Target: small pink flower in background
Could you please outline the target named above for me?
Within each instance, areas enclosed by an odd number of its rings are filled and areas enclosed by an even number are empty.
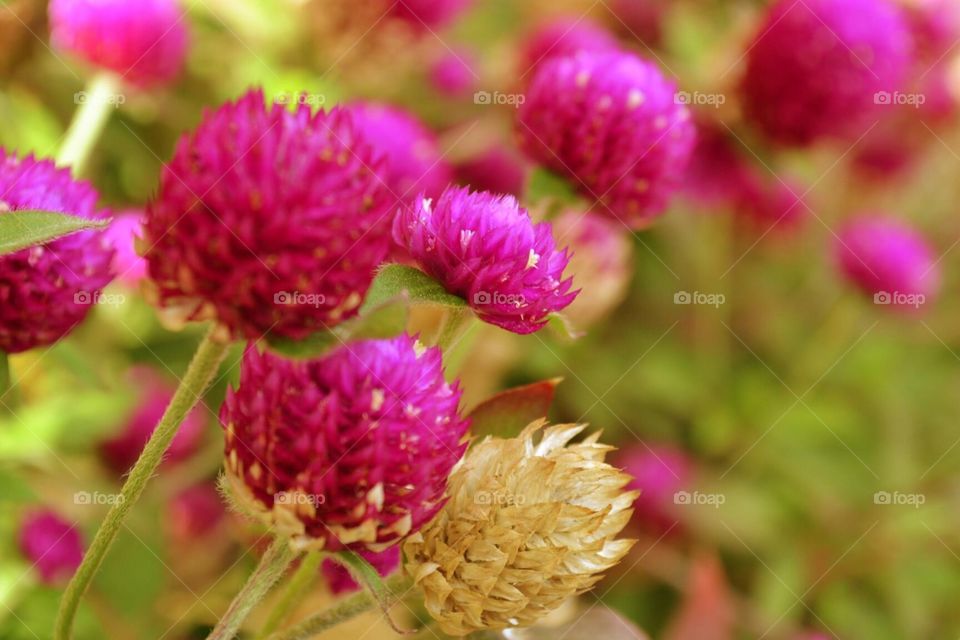
[[[56,48],[74,54],[91,64],[114,72],[130,83],[144,87],[170,82],[179,74],[185,59],[189,40],[185,10],[174,0],[51,0],[49,7],[52,45]]]
[[[903,14],[893,3],[886,0],[779,0],[770,7],[746,53],[747,68],[742,87],[742,96],[747,117],[773,141],[789,146],[806,146],[827,138],[856,140],[891,109],[895,93],[901,90],[911,62],[911,40]]]
[[[102,231],[83,231],[0,257],[0,350],[12,354],[53,343],[66,335],[82,322],[98,301],[101,290],[112,280],[111,266],[113,249]],[[20,158],[0,148],[0,217],[11,211],[30,209],[60,212],[88,219],[106,218],[108,212],[96,209],[98,195],[88,182],[74,180],[68,169],[58,169],[50,160],[38,160],[31,156]]]
[[[572,302],[578,292],[571,292],[571,279],[563,280],[563,272],[570,259],[568,253],[557,249],[549,223],[534,224],[527,213],[512,196],[500,196],[484,192],[471,192],[469,188],[450,187],[435,201],[421,196],[414,205],[401,211],[395,220],[394,235],[396,242],[407,249],[424,271],[441,282],[448,291],[465,299],[481,319],[515,333],[525,334],[535,332],[545,325],[550,313],[560,311]]]
[[[518,198],[522,197],[526,187],[529,173],[529,163],[515,148],[497,144],[479,152],[456,165],[457,178],[462,183],[480,191],[488,191],[494,193],[510,194]]]
[[[382,174],[394,197],[406,202],[412,201],[419,193],[424,192],[431,196],[439,195],[453,179],[452,167],[444,157],[436,135],[413,114],[397,106],[371,102],[352,103],[348,108],[352,114],[360,132],[371,146],[385,157],[385,169]]]
[[[215,531],[227,515],[222,499],[212,481],[190,487],[175,495],[169,503],[165,522],[170,533],[175,539],[187,542],[201,538]]]
[[[101,460],[116,474],[123,474],[136,462],[173,396],[174,390],[173,386],[153,370],[146,367],[135,367],[129,375],[139,394],[139,401],[131,414],[123,421],[117,434],[99,444],[98,448]],[[182,461],[195,452],[202,438],[203,429],[207,422],[207,410],[202,406],[198,406],[189,413],[177,433],[164,459],[166,465]]]
[[[908,225],[882,214],[860,215],[849,221],[839,230],[835,248],[838,265],[843,276],[866,294],[873,297],[876,304],[891,306],[901,311],[914,311],[933,300],[939,292],[941,275],[934,252],[923,236]]]
[[[394,16],[404,20],[418,30],[429,31],[446,26],[458,17],[472,5],[473,0],[387,0],[390,7],[390,13]]]
[[[478,78],[475,55],[471,51],[461,48],[453,50],[444,50],[440,57],[430,67],[429,76],[433,87],[440,93],[449,97],[462,97],[471,93],[477,84]]]
[[[334,551],[346,549],[382,551],[417,530],[443,507],[447,477],[466,449],[464,438],[470,422],[457,414],[461,389],[444,381],[440,350],[424,347],[407,335],[393,339],[352,343],[318,360],[291,362],[250,347],[244,357],[239,386],[229,391],[219,414],[226,434],[227,475],[236,498],[264,521],[281,528],[303,547]]]
[[[610,7],[619,22],[619,27],[648,46],[658,46],[662,39],[663,21],[667,8],[666,0],[613,0]]]
[[[294,113],[279,104],[266,107],[262,91],[256,90],[207,114],[196,131],[182,138],[170,163],[164,168],[157,196],[148,204],[143,242],[155,302],[188,320],[215,318],[236,336],[256,339],[268,332],[297,340],[354,316],[390,244],[389,223],[397,202],[380,176],[384,166],[381,154],[367,141],[349,109],[313,113],[309,105],[300,105]]]
[[[676,85],[667,80],[655,66],[630,53],[581,53],[576,56],[552,59],[539,68],[529,87],[519,112],[517,129],[522,148],[536,161],[551,170],[572,179],[598,212],[618,219],[632,229],[647,227],[665,208],[674,191],[681,186],[697,135],[688,108],[679,100]]]
[[[51,510],[40,510],[28,514],[21,523],[19,533],[19,548],[26,559],[32,564],[44,583],[52,585],[59,584],[69,579],[81,563],[84,552],[84,545],[80,532],[68,522]]]
[[[697,122],[697,142],[688,165],[683,188],[684,194],[699,204],[710,207],[729,207],[741,198],[747,184],[751,182],[754,171],[739,142],[729,130],[721,123],[704,119]]]
[[[325,559],[322,565],[322,572],[332,593],[336,595],[357,591],[361,588],[352,577],[347,569],[337,562],[331,559]],[[395,546],[380,552],[362,551],[358,554],[373,566],[382,577],[389,575],[400,566],[400,546]]]
[[[142,257],[138,255],[135,244],[138,238],[143,236],[143,228],[144,214],[142,210],[127,210],[116,213],[111,224],[105,231],[105,235],[110,241],[115,253],[112,268],[118,280],[130,286],[137,285],[146,275],[147,268],[146,263]]]
[[[692,460],[684,451],[669,445],[659,445],[647,446],[638,443],[622,450],[616,464],[623,468],[626,473],[634,478],[629,488],[641,490],[641,494],[635,502],[634,523],[656,536],[675,529],[678,525],[676,493],[689,490],[693,479],[694,469]]]
[[[750,178],[744,185],[744,190],[736,204],[735,212],[740,220],[760,234],[765,235],[773,231],[787,233],[797,229],[810,216],[810,211],[804,199],[806,189],[794,180],[780,176],[763,175],[767,170],[761,167],[755,169]]]
[[[915,0],[906,4],[905,10],[916,48],[915,89],[918,94],[923,96],[923,103],[916,109],[924,118],[942,122],[957,114],[958,96],[951,77],[958,58],[956,44],[960,36],[960,5],[953,0]]]
[[[593,52],[618,51],[621,47],[615,36],[603,27],[583,16],[571,16],[555,19],[542,25],[527,38],[521,47],[521,77],[528,80],[539,66],[551,59],[574,55],[580,52]]]

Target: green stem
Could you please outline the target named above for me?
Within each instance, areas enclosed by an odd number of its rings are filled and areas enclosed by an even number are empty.
[[[154,474],[184,418],[197,403],[218,371],[228,349],[229,344],[215,340],[217,326],[213,326],[200,344],[188,369],[170,403],[138,460],[131,470],[121,492],[120,498],[111,508],[96,534],[79,567],[67,587],[62,598],[55,627],[55,640],[68,640],[79,603],[124,523],[126,517],[143,492],[149,480]]]
[[[92,151],[104,128],[111,114],[123,101],[122,96],[119,92],[122,86],[119,78],[110,72],[101,72],[91,79],[86,89],[75,96],[79,107],[76,111],[65,136],[64,142],[57,157],[57,165],[72,167],[74,175],[79,176],[83,174]]]
[[[285,572],[297,555],[290,547],[289,541],[284,537],[278,535],[261,559],[260,563],[208,637],[208,640],[233,640],[244,621],[252,610],[264,597]]]
[[[470,325],[472,320],[476,316],[466,307],[451,307],[446,310],[442,323],[440,334],[437,340],[437,345],[444,353],[452,348]]]
[[[303,559],[300,565],[292,577],[288,582],[283,595],[271,611],[266,622],[256,638],[260,639],[266,638],[279,628],[284,619],[288,617],[299,602],[317,576],[319,568],[324,556],[321,552],[314,551],[308,553]]]
[[[7,404],[7,395],[12,386],[12,378],[9,361],[9,358],[6,352],[0,350],[0,406]]]
[[[329,608],[306,619],[291,629],[274,633],[267,640],[306,640],[320,633],[336,626],[372,609],[377,603],[368,591],[362,591]],[[393,596],[391,600],[398,600],[404,597],[412,585],[412,580],[401,572],[387,579],[384,584]]]

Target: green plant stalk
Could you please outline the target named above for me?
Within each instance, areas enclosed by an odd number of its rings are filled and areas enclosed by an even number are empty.
[[[250,611],[257,605],[284,574],[297,555],[290,547],[289,539],[278,535],[274,540],[256,568],[208,637],[208,640],[233,640]]]
[[[82,176],[93,149],[101,135],[112,111],[116,109],[119,103],[117,97],[122,86],[120,78],[110,72],[101,72],[93,77],[82,94],[84,98],[76,111],[65,135],[65,139],[56,158],[58,166],[70,166],[75,176]]]
[[[444,353],[454,347],[466,330],[471,326],[472,322],[476,316],[473,313],[468,307],[450,307],[445,312],[438,338],[437,339],[437,345]]]
[[[229,344],[215,340],[217,326],[213,326],[200,344],[176,392],[136,463],[131,469],[121,492],[120,499],[112,506],[97,532],[79,567],[69,583],[62,597],[54,631],[54,639],[59,640],[68,640],[80,601],[98,570],[111,545],[121,529],[128,514],[143,492],[148,482],[155,472],[185,417],[197,403],[215,376],[227,352]]]
[[[9,358],[6,352],[0,350],[0,402],[7,405],[7,395],[12,386],[12,379],[9,361]]]
[[[294,609],[317,576],[324,555],[318,551],[311,551],[303,558],[299,567],[288,582],[283,595],[271,611],[266,622],[256,638],[261,639],[266,638],[280,627],[282,622]]]
[[[377,602],[368,591],[362,591],[323,611],[313,615],[288,630],[277,632],[269,636],[267,640],[306,640],[320,633],[336,626],[372,609]],[[413,585],[412,580],[401,572],[387,579],[384,584],[392,595],[392,601],[400,600]]]

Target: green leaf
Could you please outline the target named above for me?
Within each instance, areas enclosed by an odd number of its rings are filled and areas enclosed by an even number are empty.
[[[468,415],[472,422],[471,428],[474,433],[482,435],[491,435],[499,437],[515,437],[531,422],[546,417],[553,402],[555,390],[563,378],[554,378],[547,380],[506,390],[495,395],[476,406]]]
[[[463,307],[468,304],[465,300],[448,292],[441,284],[420,270],[400,264],[387,264],[380,269],[370,288],[360,314],[366,314],[370,309],[375,308],[387,301],[401,296],[407,298],[412,304],[416,304],[450,307]]]
[[[6,255],[32,246],[39,245],[64,236],[86,229],[102,229],[109,225],[111,219],[101,219],[93,220],[62,213],[30,210],[19,210],[0,213],[0,255]]]
[[[570,340],[575,340],[585,335],[583,332],[575,328],[567,316],[556,312],[550,314],[547,325],[552,332],[562,338]]]
[[[291,358],[315,358],[344,343],[358,340],[391,338],[403,332],[406,328],[409,314],[409,305],[406,299],[398,296],[366,311],[366,312],[329,330],[318,332],[302,340],[294,340],[279,336],[267,336],[266,341],[272,350]]]
[[[546,200],[554,200],[564,203],[572,203],[578,200],[578,196],[572,184],[565,178],[539,167],[531,172],[526,189],[526,201],[533,204]]]

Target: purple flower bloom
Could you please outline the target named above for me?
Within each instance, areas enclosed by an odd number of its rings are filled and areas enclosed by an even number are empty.
[[[580,191],[594,201],[599,212],[618,218],[632,228],[643,228],[664,209],[671,194],[681,184],[696,136],[688,108],[675,99],[676,89],[653,65],[630,53],[581,53],[576,56],[554,59],[541,66],[531,84],[519,113],[519,134],[522,146],[528,154],[547,168],[573,179]]]
[[[358,102],[349,106],[359,130],[369,143],[385,157],[386,164],[383,176],[394,197],[410,203],[421,191],[432,197],[438,195],[452,180],[452,168],[444,158],[436,135],[408,111],[392,105],[369,102]]]
[[[174,0],[52,0],[49,6],[51,38],[54,47],[75,54],[90,63],[117,73],[132,84],[144,87],[168,82],[174,79],[182,67],[187,52],[188,36],[184,14]]]
[[[295,363],[249,349],[244,359],[239,388],[229,391],[220,415],[226,432],[226,455],[228,476],[239,500],[267,522],[280,526],[303,546],[339,551],[344,548],[382,550],[417,530],[443,506],[447,477],[466,449],[464,438],[470,422],[457,415],[461,391],[444,380],[440,351],[435,348],[425,349],[409,336],[350,344],[321,359]]]
[[[469,51],[461,48],[454,51],[445,51],[438,60],[433,63],[430,69],[430,80],[435,89],[446,96],[453,97],[460,97],[471,92],[475,86],[478,76],[474,69],[476,65],[474,55]]]
[[[104,232],[115,252],[112,268],[118,280],[131,286],[136,285],[146,276],[147,266],[143,258],[137,253],[135,245],[138,237],[143,235],[144,212],[140,210],[129,210],[117,213],[109,227]]]
[[[577,292],[570,292],[571,280],[561,279],[570,257],[566,251],[558,251],[548,223],[533,224],[527,211],[511,196],[499,196],[484,192],[471,193],[468,188],[450,187],[435,202],[421,196],[414,205],[401,211],[394,222],[394,236],[399,245],[404,246],[427,273],[442,283],[448,291],[465,299],[482,320],[516,333],[524,334],[535,332],[547,323],[549,313],[561,310],[573,301]]]
[[[878,117],[879,110],[889,109],[890,94],[900,89],[910,62],[910,36],[902,13],[888,0],[779,0],[769,10],[747,54],[747,69],[742,91],[746,113],[770,139],[786,145],[805,146],[826,138],[855,139],[868,130]]]
[[[693,464],[685,452],[668,445],[656,445],[652,447],[636,445],[623,451],[618,461],[626,473],[635,478],[629,488],[642,491],[635,503],[634,521],[641,527],[657,535],[662,534],[675,528],[678,524],[675,511],[675,493],[689,489],[693,474]]]
[[[110,267],[114,252],[101,231],[84,231],[0,257],[0,350],[13,353],[51,344],[67,334],[82,321],[93,306],[101,291],[111,280]],[[50,160],[39,161],[30,156],[21,159],[0,148],[0,217],[11,210],[32,209],[61,212],[89,219],[101,218],[106,213],[96,210],[97,192],[86,182],[73,180],[68,169],[57,169]]]
[[[133,370],[130,377],[135,385],[143,391],[138,404],[122,424],[118,433],[99,444],[100,459],[116,474],[125,474],[137,460],[172,398],[174,390],[157,373],[144,366]],[[206,408],[197,407],[188,414],[166,454],[164,463],[176,463],[189,457],[198,448],[206,421]]]
[[[397,0],[392,3],[391,14],[406,21],[419,30],[427,31],[445,26],[471,6],[473,0]]]
[[[268,332],[297,339],[354,316],[390,243],[389,218],[395,203],[379,174],[382,161],[360,132],[350,111],[340,109],[312,114],[307,104],[292,112],[281,105],[265,106],[263,93],[257,89],[207,115],[196,132],[181,139],[173,159],[163,172],[158,195],[148,205],[143,246],[159,304],[177,308],[187,320],[214,317],[236,335],[255,339]]]
[[[513,148],[502,145],[494,145],[468,158],[456,165],[457,177],[464,184],[469,185],[476,190],[507,194],[520,198],[524,192],[528,178],[529,166],[525,158]]]
[[[620,45],[614,35],[599,25],[584,17],[561,17],[542,25],[527,38],[522,47],[521,58],[523,66],[521,73],[524,77],[536,70],[543,63],[554,58],[571,56],[581,52],[614,52],[620,50]]]
[[[33,564],[45,584],[57,584],[70,578],[81,563],[84,552],[84,545],[79,531],[51,510],[41,510],[29,514],[21,524],[19,535],[19,547],[26,559]]]
[[[891,305],[903,311],[910,311],[935,297],[939,290],[941,275],[931,248],[920,234],[905,224],[883,215],[862,215],[846,223],[840,231],[836,247],[837,259],[842,275],[880,304]]]
[[[322,571],[331,591],[335,595],[357,591],[360,587],[353,578],[348,570],[339,563],[331,559],[324,559],[322,566]],[[384,577],[390,574],[400,566],[400,546],[393,546],[381,552],[372,552],[364,549],[358,553],[375,568],[380,576]]]

